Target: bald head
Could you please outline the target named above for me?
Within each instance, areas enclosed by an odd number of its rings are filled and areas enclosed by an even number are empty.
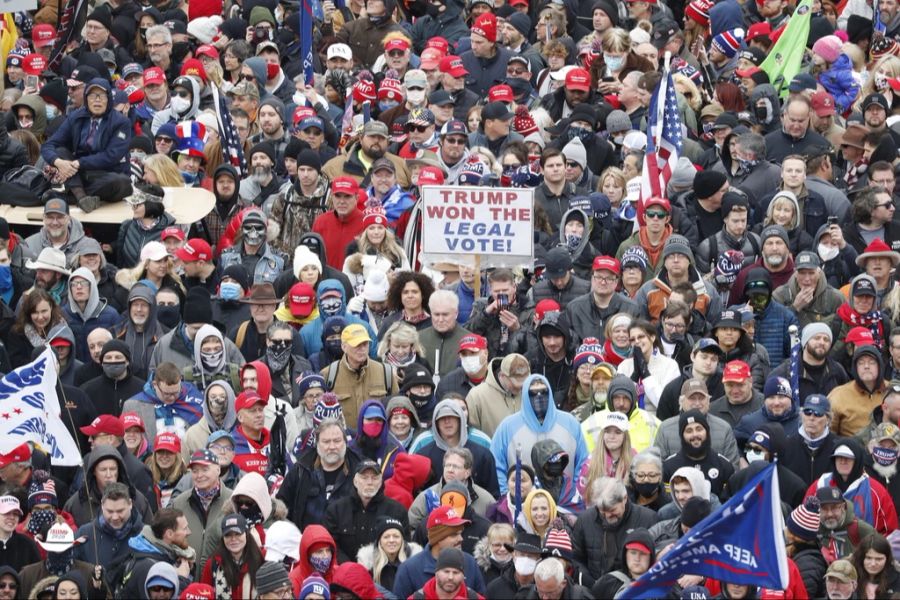
[[[110,341],[113,337],[109,330],[101,328],[96,328],[87,337],[87,341],[89,346],[89,350],[92,361],[99,364],[100,360],[100,353],[106,342]]]

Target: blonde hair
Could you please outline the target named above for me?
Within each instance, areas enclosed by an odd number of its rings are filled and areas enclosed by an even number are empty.
[[[475,146],[470,149],[470,155],[475,155],[481,158],[491,172],[499,176],[502,172],[502,168],[494,155],[487,147],[481,146]]]
[[[541,489],[532,489],[528,494],[523,502],[523,506],[522,515],[535,534],[542,538],[551,527],[552,522],[557,516],[557,505],[551,494],[547,490]],[[549,508],[549,518],[547,524],[544,526],[543,531],[539,531],[535,526],[532,520],[531,513],[531,509],[533,502],[538,496],[542,496],[547,500]]]
[[[798,214],[797,205],[786,196],[778,196],[770,202],[764,222],[764,227],[774,223],[774,211],[779,205],[786,204],[791,207],[793,214],[789,231],[794,230],[798,225],[799,214]]]
[[[603,440],[605,428],[598,433],[594,449],[591,454],[589,467],[584,487],[584,495],[585,505],[593,504],[592,493],[593,482],[602,477],[607,477],[606,469],[607,459],[609,455]],[[619,459],[615,466],[614,479],[627,483],[633,458],[633,451],[631,445],[629,432],[625,431]]]
[[[632,43],[628,32],[620,28],[612,28],[604,32],[601,47],[604,52],[631,52]]]
[[[389,228],[385,227],[385,236],[379,248],[369,241],[367,234],[369,227],[366,227],[357,238],[358,252],[363,255],[369,254],[369,249],[374,250],[383,255],[394,265],[402,264],[403,258],[405,254],[403,250],[397,242],[394,232]]]
[[[184,187],[184,181],[176,164],[171,158],[161,154],[151,154],[144,159],[143,166],[144,171],[151,171],[156,177],[159,185],[163,187]]]
[[[900,76],[900,57],[893,55],[887,55],[878,60],[871,68],[871,73],[859,94],[856,101],[853,106],[855,110],[862,111],[862,101],[870,94],[876,92],[875,85],[875,76],[879,69],[887,71],[886,76],[889,78],[895,78]]]
[[[700,91],[696,84],[689,78],[683,74],[679,73],[673,76],[673,82],[677,91],[681,93],[685,98],[690,108],[696,113],[701,109],[703,99]],[[690,94],[685,94],[685,92],[690,92]]]
[[[513,541],[514,544],[516,537],[515,529],[509,523],[493,523],[487,531],[486,536],[489,542],[498,537],[505,538]]]
[[[380,585],[381,583],[380,577],[383,570],[391,561],[391,559],[386,552],[381,548],[380,538],[375,540],[374,545],[374,550],[373,563],[371,572],[374,582]],[[409,556],[409,548],[408,544],[404,538],[398,553],[397,562],[402,563],[406,561]],[[402,530],[401,537],[404,537]]]
[[[622,189],[623,193],[622,202],[625,198],[626,186],[626,181],[624,173],[619,167],[607,167],[601,174],[598,180],[597,191],[602,191],[602,188],[606,180],[611,177],[615,180],[615,184],[617,185]]]
[[[175,456],[175,461],[172,467],[165,471],[160,468],[156,460],[156,449],[144,461],[150,472],[154,483],[158,485],[162,480],[174,486],[187,471],[183,457],[181,453],[173,453]]]
[[[377,354],[382,360],[390,349],[391,340],[401,343],[412,344],[416,355],[423,356],[425,352],[424,348],[419,340],[418,334],[415,328],[407,323],[398,320],[387,330],[377,348]]]

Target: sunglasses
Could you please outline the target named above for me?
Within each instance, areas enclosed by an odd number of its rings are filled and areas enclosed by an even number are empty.
[[[255,76],[251,74],[246,74],[241,76],[241,80],[251,82],[255,82]]]
[[[820,416],[824,416],[824,414],[819,414],[818,412],[811,409],[803,409],[802,413],[806,416],[814,416],[818,417]]]
[[[394,58],[399,58],[405,56],[405,51],[398,50],[388,51],[388,56]]]
[[[0,589],[8,589],[15,590],[18,588],[17,584],[13,583],[0,583]]]
[[[415,131],[420,133],[424,133],[432,126],[428,125],[424,126],[422,125],[408,125],[407,128],[410,132]]]
[[[446,137],[445,140],[448,144],[455,145],[467,145],[467,139],[462,137]]]
[[[509,69],[508,67],[507,72],[508,75],[512,75],[519,76],[517,75],[522,75],[527,72],[524,68],[516,69]]]
[[[190,93],[184,90],[179,90],[174,92],[176,96],[180,97],[181,98],[186,98],[190,96]]]
[[[894,206],[893,202],[887,202],[885,203],[876,204],[874,208],[893,208]]]
[[[174,139],[163,136],[159,136],[155,138],[155,142],[158,143],[170,144],[174,143]]]
[[[670,215],[664,211],[645,211],[645,217],[653,219],[665,219]]]
[[[566,167],[569,168],[579,168],[580,166],[577,162],[571,161],[567,161],[566,163]]]

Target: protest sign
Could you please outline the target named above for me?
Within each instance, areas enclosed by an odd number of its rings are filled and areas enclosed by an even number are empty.
[[[424,186],[423,191],[423,233],[422,244],[423,262],[431,263],[444,261],[471,264],[471,256],[480,267],[530,267],[533,260],[533,189],[519,188],[466,187],[452,186]]]

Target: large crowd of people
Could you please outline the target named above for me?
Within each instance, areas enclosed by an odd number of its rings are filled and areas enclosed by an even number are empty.
[[[299,599],[616,598],[689,532],[774,462],[790,580],[784,590],[686,572],[670,589],[671,598],[900,598],[900,281],[900,189],[900,5],[897,0],[551,0],[187,0],[67,2],[5,15],[0,47],[7,50],[0,103],[0,203],[14,207],[0,223],[0,372],[9,373],[53,349],[62,421],[84,457],[79,468],[54,465],[42,444],[26,441],[0,455],[0,598]],[[424,185],[533,189],[534,260],[508,269],[497,256],[433,262],[423,253]],[[674,155],[660,194],[647,196],[645,177],[661,141],[660,126]],[[175,203],[210,202],[209,214],[187,224]],[[109,211],[125,211],[120,225],[109,225]]]

